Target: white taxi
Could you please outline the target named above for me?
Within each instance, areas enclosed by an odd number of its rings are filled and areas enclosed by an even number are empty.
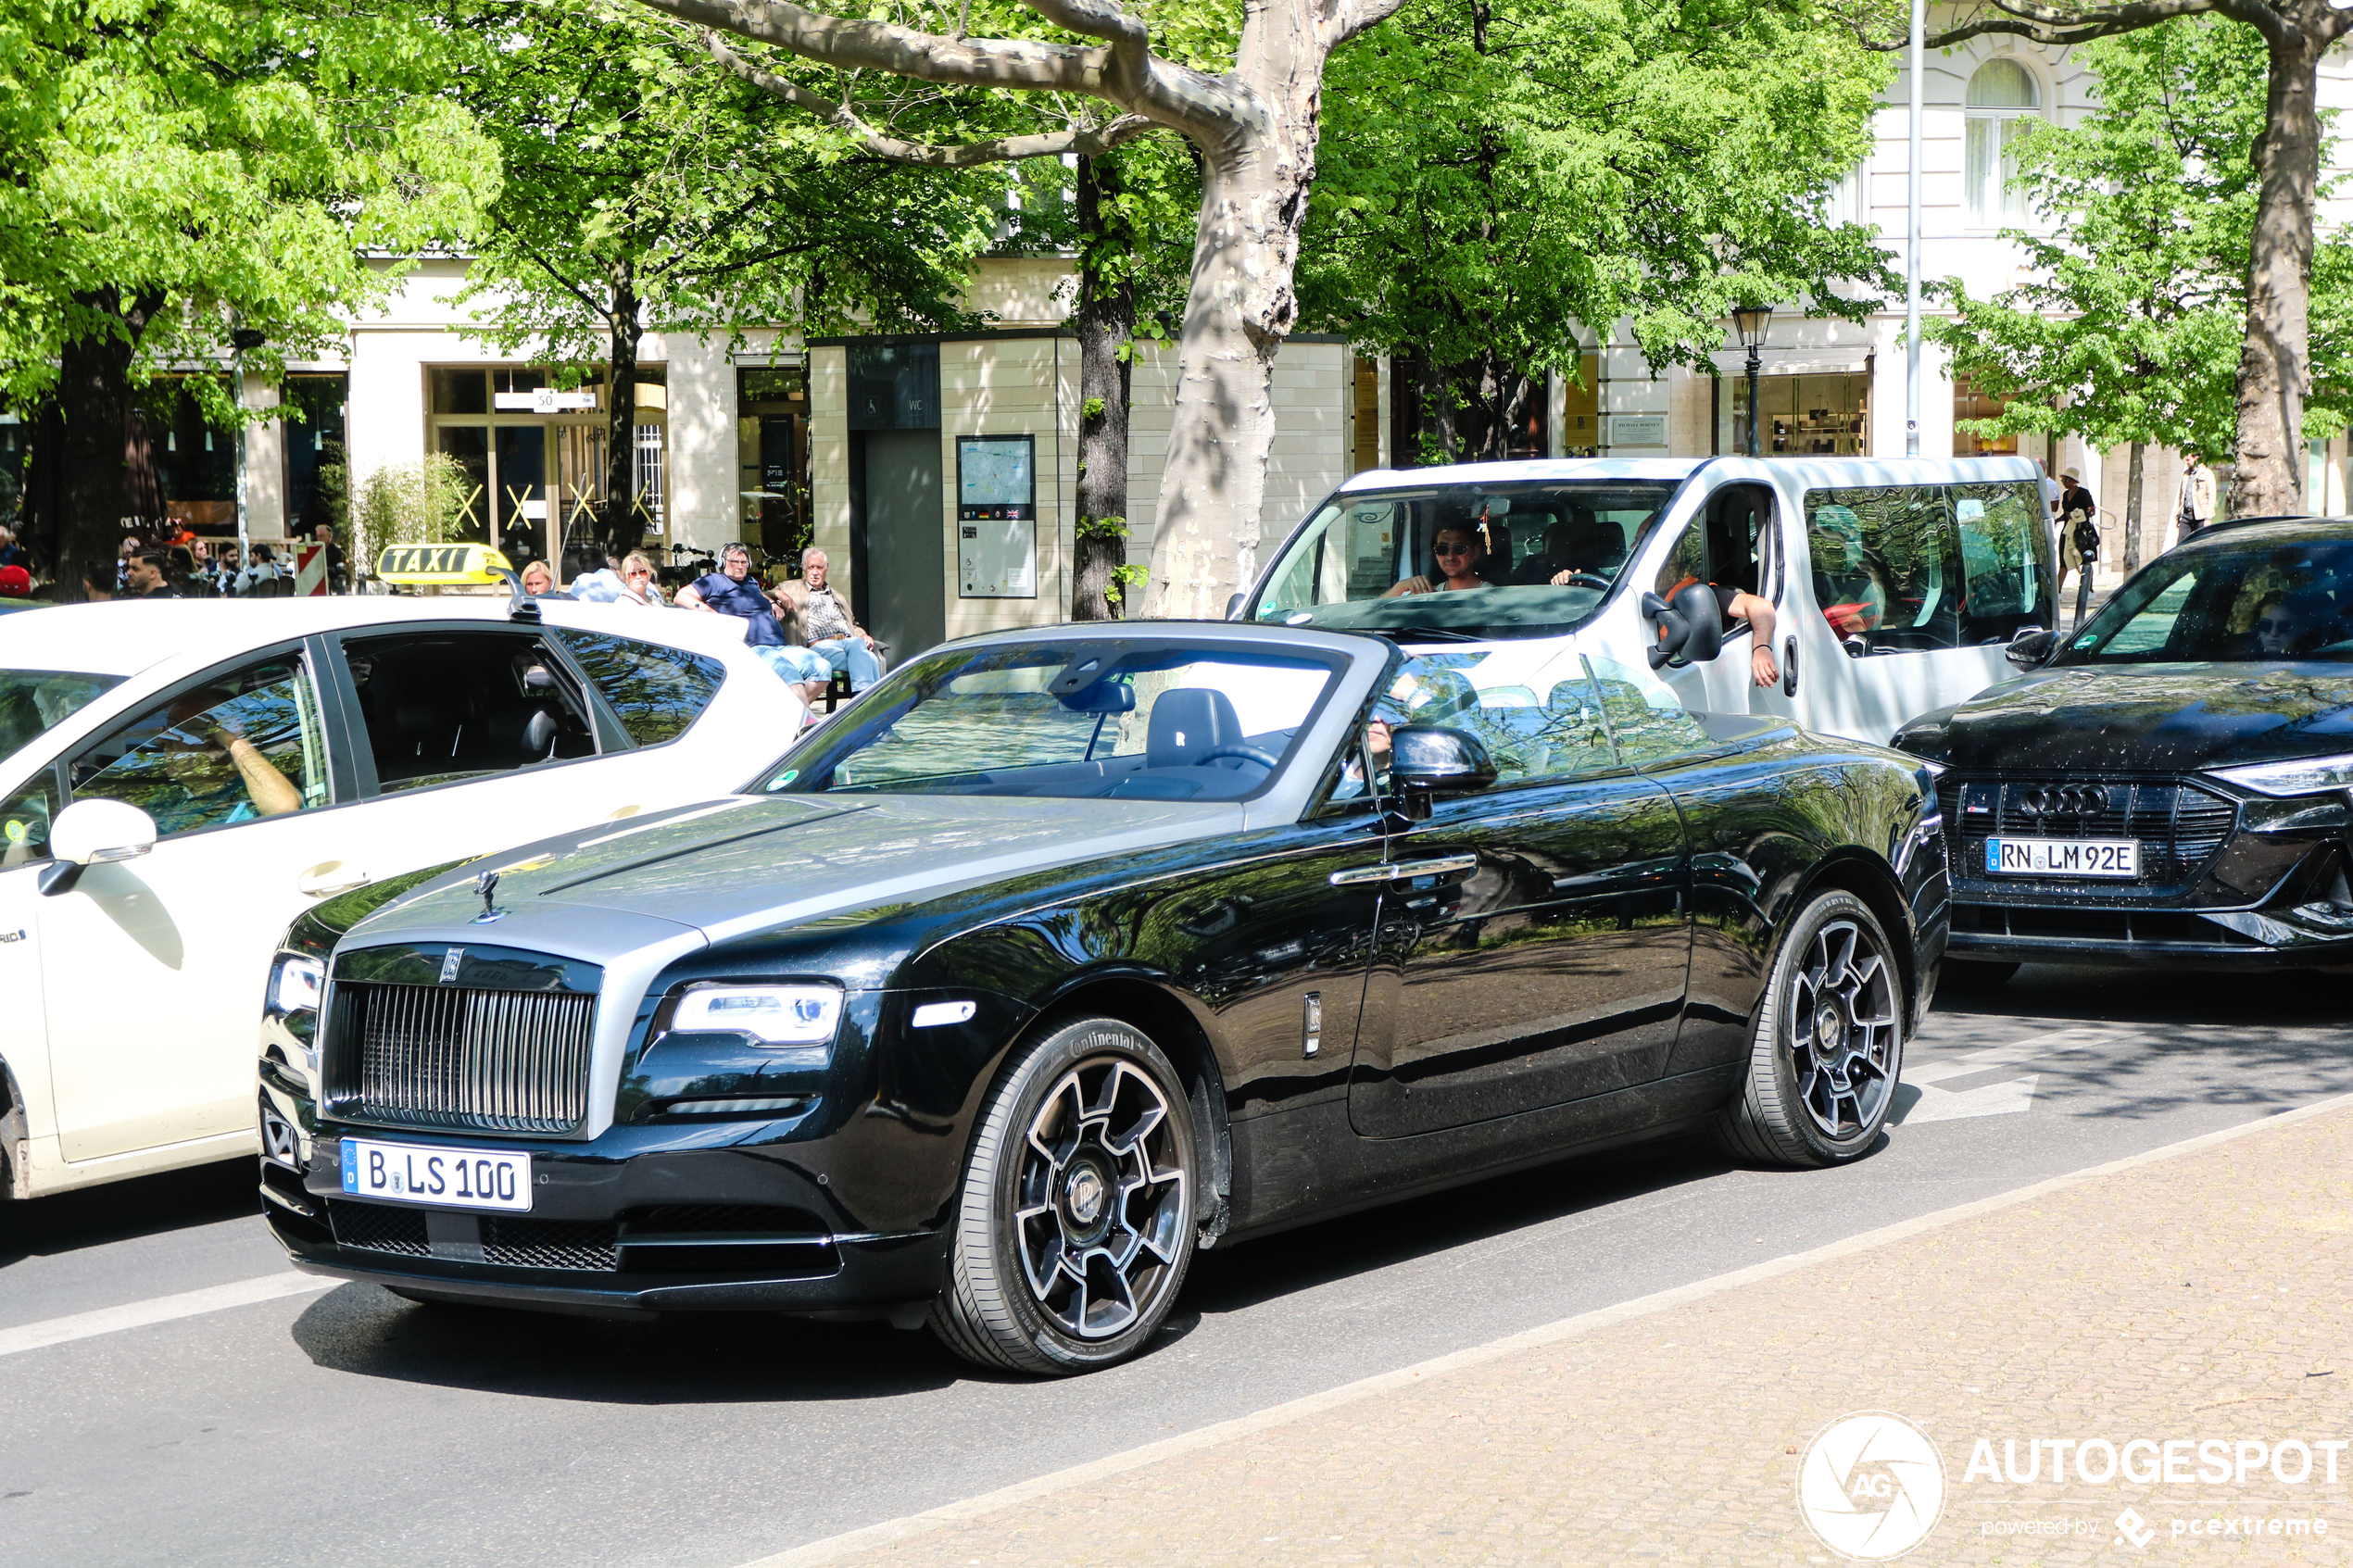
[[[742,641],[744,622],[727,617],[560,601],[526,601],[516,596],[112,603],[0,618],[0,1153],[7,1193],[22,1198],[246,1153],[255,1148],[253,1019],[279,934],[307,907],[340,891],[556,833],[726,793],[771,761],[803,727],[801,700]]]

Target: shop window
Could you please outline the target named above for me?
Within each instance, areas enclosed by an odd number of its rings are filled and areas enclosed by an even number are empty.
[[[2020,436],[2015,433],[1997,436],[1979,436],[1961,430],[1961,421],[1998,419],[2010,401],[1982,391],[1966,379],[1955,382],[1953,414],[1955,424],[1952,454],[1957,457],[2015,455],[2020,451]]]
[[[235,527],[236,437],[233,429],[213,427],[205,417],[189,377],[169,377],[154,382],[137,399],[132,442],[135,468],[142,428],[146,463],[152,468],[165,515],[180,525],[201,533],[232,533]]]
[[[2040,113],[2040,88],[2033,76],[2020,63],[1997,57],[1982,64],[1969,79],[1966,95],[1964,168],[1965,200],[1968,224],[1974,227],[2020,226],[2031,220],[2026,193],[2016,184],[2015,143]]]
[[[430,371],[432,412],[443,415],[487,414],[490,406],[486,372],[477,368],[438,368]]]
[[[809,543],[807,481],[807,373],[804,366],[741,367],[737,372],[738,416],[737,441],[741,508],[740,537],[758,546],[767,555],[786,558]]]
[[[1757,398],[1765,423],[1760,453],[1768,456],[1869,456],[1869,373],[1843,373],[1760,376]],[[1719,437],[1720,451],[1743,455],[1748,449],[1748,382],[1743,374],[1725,377],[1730,385],[1730,429]]]
[[[283,420],[283,432],[286,470],[287,516],[294,530],[307,536],[321,524],[333,522],[333,498],[321,478],[322,470],[339,469],[344,464],[345,407],[347,395],[347,376],[303,374],[289,376],[282,391],[282,399],[294,412]]]

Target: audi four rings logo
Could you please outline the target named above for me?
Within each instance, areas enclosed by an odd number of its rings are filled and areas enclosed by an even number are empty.
[[[2038,786],[2023,790],[2016,797],[2015,809],[2023,814],[2039,817],[2074,816],[2082,817],[2095,815],[2108,809],[2111,793],[2108,786],[2070,784],[2058,786]]]

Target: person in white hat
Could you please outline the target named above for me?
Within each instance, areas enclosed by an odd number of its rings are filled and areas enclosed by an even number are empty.
[[[2072,467],[2061,470],[2062,493],[2055,507],[2059,520],[2059,599],[2063,602],[2069,574],[2077,574],[2079,586],[2078,621],[2088,608],[2091,565],[2097,558],[2099,539],[2095,521],[2097,508],[2092,494],[2081,483],[2080,470]]]

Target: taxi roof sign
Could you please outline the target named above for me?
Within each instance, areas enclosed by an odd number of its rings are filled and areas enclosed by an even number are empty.
[[[509,580],[502,574],[512,573],[512,566],[498,550],[478,542],[435,545],[398,545],[384,549],[377,562],[377,575],[387,583],[407,586],[494,585]]]

